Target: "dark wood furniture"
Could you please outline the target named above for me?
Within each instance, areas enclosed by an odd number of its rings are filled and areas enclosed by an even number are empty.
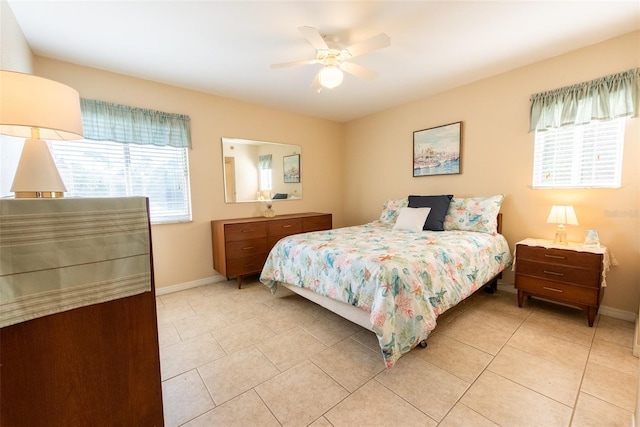
[[[149,240],[150,273],[150,291],[40,317],[0,328],[0,426],[164,426],[153,262]]]
[[[267,256],[277,241],[286,236],[300,233],[332,229],[332,215],[323,213],[302,213],[296,214],[281,215],[270,218],[259,217],[219,220],[211,220],[213,259],[214,269],[228,279],[237,277],[238,288],[241,288],[243,276],[259,273],[262,269]]]
[[[516,244],[515,279],[515,284],[518,294],[518,306],[522,307],[525,296],[536,296],[578,307],[586,311],[589,327],[593,326],[604,291],[602,286],[603,254],[555,247],[532,246],[524,244]]]

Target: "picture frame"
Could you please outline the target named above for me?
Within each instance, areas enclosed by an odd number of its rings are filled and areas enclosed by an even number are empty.
[[[300,183],[300,154],[293,154],[295,155],[283,156],[283,163],[284,183]]]
[[[461,152],[462,130],[462,121],[425,129],[413,132],[413,177],[440,175],[455,174],[461,174]]]

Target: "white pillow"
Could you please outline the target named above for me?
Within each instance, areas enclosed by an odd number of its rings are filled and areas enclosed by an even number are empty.
[[[422,231],[427,217],[431,209],[428,207],[416,208],[402,207],[400,211],[393,229],[413,231],[415,232]]]

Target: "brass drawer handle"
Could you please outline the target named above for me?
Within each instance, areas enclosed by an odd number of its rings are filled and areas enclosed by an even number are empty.
[[[560,259],[564,259],[567,257],[562,256],[546,254],[544,254],[545,257],[550,258]]]
[[[282,225],[282,228],[289,228],[292,226],[289,224],[285,225]]]
[[[564,290],[548,287],[544,286],[546,287],[543,287],[543,289],[556,292],[562,293],[563,291]]]
[[[242,250],[251,250],[255,248],[256,247],[250,246],[248,247],[243,247]]]
[[[556,272],[544,270],[544,273],[547,274],[558,276],[565,276],[563,275],[565,274]]]
[[[240,231],[243,233],[251,232],[254,230],[252,229],[244,229]]]

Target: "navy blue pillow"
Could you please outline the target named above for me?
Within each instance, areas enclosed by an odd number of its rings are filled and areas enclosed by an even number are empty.
[[[272,198],[272,200],[279,199],[286,199],[288,198],[288,194],[284,193],[276,193]]]
[[[448,210],[449,205],[454,195],[422,196],[410,195],[408,198],[408,204],[409,208],[427,207],[431,208],[424,225],[423,230],[440,231],[444,231],[443,223]]]

